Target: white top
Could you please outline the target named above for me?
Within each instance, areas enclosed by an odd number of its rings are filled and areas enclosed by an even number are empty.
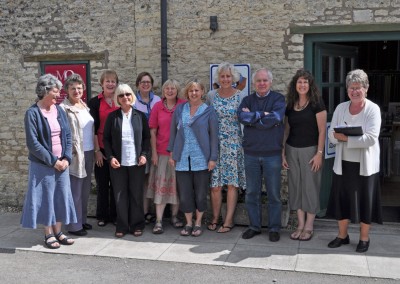
[[[350,103],[350,101],[344,102],[338,105],[334,112],[330,128],[328,134],[330,142],[336,145],[336,154],[334,162],[333,170],[337,175],[342,175],[342,164],[344,148],[346,146],[348,151],[355,150],[359,152],[360,172],[360,176],[369,176],[379,172],[380,158],[379,136],[381,125],[381,115],[379,106],[366,98],[366,103],[363,110],[359,115],[359,121],[364,133],[362,136],[348,136],[348,140],[347,143],[339,142],[333,135],[335,127],[345,125],[346,111],[348,112]]]
[[[79,111],[79,122],[83,130],[83,151],[89,151],[94,150],[93,131],[94,119],[86,109]]]
[[[123,119],[122,124],[122,134],[121,163],[119,163],[123,166],[132,166],[137,165],[136,157],[136,153],[134,141],[134,134],[132,125],[131,121],[132,111],[130,110],[127,116],[121,109]]]

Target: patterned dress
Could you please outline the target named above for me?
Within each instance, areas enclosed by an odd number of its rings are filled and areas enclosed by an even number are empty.
[[[221,98],[218,93],[216,94],[212,104],[216,111],[219,122],[219,157],[215,168],[212,173],[211,183],[211,187],[214,187],[226,185],[233,185],[237,187],[245,188],[244,156],[242,146],[242,132],[240,124],[237,117],[237,110],[241,99],[239,91],[229,98]]]

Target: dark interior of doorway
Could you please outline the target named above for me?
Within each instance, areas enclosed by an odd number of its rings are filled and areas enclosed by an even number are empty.
[[[393,118],[389,113],[389,103],[400,103],[400,41],[372,41],[368,42],[350,42],[334,43],[358,47],[359,52],[358,61],[358,68],[363,69],[368,75],[370,86],[368,92],[368,98],[376,103],[381,107],[382,115],[382,128],[380,140],[381,146],[381,186],[382,198],[381,202],[383,210],[383,217],[385,222],[400,222],[400,124],[393,123]],[[399,147],[395,151],[395,145]]]

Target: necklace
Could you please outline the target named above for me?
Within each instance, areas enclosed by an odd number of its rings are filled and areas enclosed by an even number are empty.
[[[171,112],[175,107],[177,103],[177,99],[171,108],[170,106],[169,108],[167,101],[168,100],[164,100],[164,105],[167,109],[167,110]]]
[[[299,101],[298,101],[296,105],[296,109],[297,111],[301,111],[305,109],[307,106],[309,102],[309,100],[307,100],[301,107]]]
[[[111,108],[113,104],[113,103],[111,98],[106,98],[106,101]]]

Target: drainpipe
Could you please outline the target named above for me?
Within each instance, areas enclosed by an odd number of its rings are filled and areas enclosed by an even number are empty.
[[[167,0],[160,0],[161,4],[161,72],[162,85],[168,78],[168,58],[169,58],[167,46]]]

